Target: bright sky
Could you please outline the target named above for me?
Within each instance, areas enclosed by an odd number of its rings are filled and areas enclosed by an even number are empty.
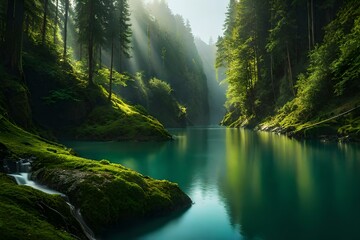
[[[204,41],[208,43],[211,36],[215,42],[218,36],[223,34],[223,26],[225,18],[225,14],[230,0],[167,0],[169,6],[173,13],[182,15],[185,19],[189,19],[193,33],[195,37],[200,37]]]

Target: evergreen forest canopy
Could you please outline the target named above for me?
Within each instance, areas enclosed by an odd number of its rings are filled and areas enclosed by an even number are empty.
[[[224,37],[218,38],[217,67],[226,67],[227,81],[229,85],[226,105],[228,112],[223,120],[223,124],[233,126],[254,126],[262,122],[261,129],[280,129],[303,135],[340,134],[344,135],[351,134],[359,136],[359,111],[360,97],[359,93],[360,61],[360,5],[359,1],[353,0],[336,1],[330,0],[325,1],[311,0],[304,1],[288,0],[270,0],[266,1],[250,0],[231,0],[226,17]]]

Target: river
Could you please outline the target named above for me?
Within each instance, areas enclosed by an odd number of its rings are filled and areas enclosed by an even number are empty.
[[[106,159],[133,169],[143,174],[159,179],[167,179],[177,183],[194,200],[194,205],[183,214],[159,219],[130,228],[109,232],[103,239],[154,239],[158,240],[195,239],[345,239],[360,239],[360,144],[323,143],[318,141],[300,141],[270,133],[256,132],[241,129],[209,128],[171,129],[171,133],[175,136],[175,141],[168,142],[65,142],[83,157],[101,160]]]

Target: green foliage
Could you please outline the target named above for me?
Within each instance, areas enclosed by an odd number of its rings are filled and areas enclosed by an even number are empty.
[[[153,78],[148,81],[144,79],[143,75],[141,73],[137,73],[132,81],[129,81],[127,86],[124,88],[120,88],[116,90],[126,99],[136,105],[136,107],[140,113],[147,114],[149,113],[154,116],[158,119],[167,127],[178,127],[186,125],[187,109],[184,105],[181,105],[175,97],[174,92],[170,84],[157,78]]]
[[[101,85],[108,85],[109,83],[110,69],[106,68],[101,68],[101,69],[97,71],[95,76],[94,78],[94,82]],[[113,77],[113,83],[114,85],[123,86],[125,87],[128,80],[129,82],[130,78],[128,75],[127,75],[116,72],[118,71],[113,70],[112,79]]]
[[[166,95],[172,95],[170,94],[174,91],[173,90],[170,85],[170,84],[160,80],[156,78],[151,78],[149,82],[149,85],[153,92],[154,91],[158,91],[162,92]]]
[[[86,121],[79,127],[75,129],[75,136],[80,139],[109,140],[139,140],[143,141],[148,140],[169,140],[171,137],[158,120],[150,116],[146,116],[138,112],[136,108],[124,103],[121,99],[114,95],[111,105],[98,106],[93,109],[86,118]],[[104,98],[107,94],[103,87]]]
[[[73,89],[58,89],[50,91],[49,95],[43,98],[43,99],[46,103],[47,104],[52,104],[56,103],[60,101],[79,101],[81,100],[77,99],[75,93],[71,90]]]
[[[345,26],[349,24],[353,21],[353,26],[350,32],[345,32],[339,41],[341,45],[337,46],[340,52],[338,59],[334,59],[336,60],[331,63],[331,69],[334,74],[335,85],[334,89],[336,96],[342,96],[346,94],[350,94],[355,93],[359,90],[359,85],[356,80],[360,78],[360,11],[360,7],[356,9],[356,5],[351,7],[357,10],[353,11],[355,12],[347,12],[346,17],[349,19],[342,19],[341,25]],[[333,35],[331,31],[328,35]]]
[[[218,39],[218,47],[217,66],[227,66],[226,80],[229,84],[226,106],[229,112],[223,120],[223,124],[234,126],[253,126],[267,118],[264,126],[272,128],[280,127],[286,130],[298,133],[303,132],[312,135],[320,134],[328,131],[332,133],[344,123],[342,115],[333,122],[321,122],[330,118],[331,107],[336,109],[340,107],[345,112],[353,108],[353,104],[347,103],[357,103],[358,99],[352,99],[359,91],[358,79],[360,75],[360,53],[359,2],[354,0],[336,2],[332,1],[313,5],[313,1],[301,1],[274,0],[270,1],[249,1],[231,2],[228,10],[224,37]],[[268,116],[276,112],[276,116],[269,120]],[[337,17],[330,12],[338,12]],[[319,30],[324,26],[324,32]]]
[[[358,91],[359,64],[360,60],[358,57],[359,51],[359,16],[360,4],[350,3],[340,12],[336,20],[327,26],[324,42],[311,52],[310,57],[310,62],[307,74],[300,74],[297,86],[297,95],[295,99],[287,104],[281,109],[276,118],[279,119],[279,124],[284,127],[297,126],[308,121],[315,121],[319,118],[328,118],[326,111],[334,102],[341,106],[342,102],[353,102],[352,96]],[[350,106],[342,110],[345,111],[354,106]],[[325,113],[326,114],[319,114],[319,110]],[[344,123],[338,121],[339,126]],[[340,130],[343,135],[346,131]],[[349,94],[344,97],[344,93]]]

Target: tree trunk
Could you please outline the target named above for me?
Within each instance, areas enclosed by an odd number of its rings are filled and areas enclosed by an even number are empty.
[[[92,37],[89,37],[88,52],[88,59],[89,57],[88,66],[88,79],[89,85],[93,85],[93,42]]]
[[[119,60],[118,72],[121,73],[121,69],[122,71],[124,65],[123,64],[122,60],[123,58],[123,49],[121,44],[120,42],[119,47],[120,52],[119,50],[118,62]]]
[[[93,33],[94,17],[95,19],[93,5],[93,1],[90,1],[89,8],[89,27],[88,52],[88,56],[89,60],[88,65],[88,77],[89,85],[93,85],[93,62],[94,40]]]
[[[80,43],[79,46],[79,59],[81,62],[82,58],[82,43]]]
[[[58,1],[60,0],[56,0],[56,9],[55,13],[54,28],[54,44],[56,44],[56,35],[57,31],[58,19]]]
[[[42,34],[42,44],[45,45],[46,35],[47,18],[48,10],[48,0],[44,0],[44,12],[43,19]]]
[[[274,104],[276,101],[275,87],[274,84],[274,72],[273,74],[274,68],[273,70],[274,66],[273,67],[274,63],[273,55],[271,53],[270,58],[270,71],[271,79],[272,89],[274,100]]]
[[[311,26],[312,32],[312,46],[315,46],[315,31],[314,16],[314,0],[311,0],[311,22],[312,28]]]
[[[148,56],[148,75],[151,76],[152,67],[151,60],[151,33],[150,24],[149,22],[147,32],[147,36],[148,40],[147,38]]]
[[[103,68],[102,67],[102,49],[100,45],[99,50],[99,69]]]
[[[30,22],[30,21],[29,17],[30,19],[29,15],[26,15],[25,20],[25,32],[26,36],[29,36]]]
[[[21,77],[23,77],[22,60],[22,47],[23,33],[24,11],[24,0],[8,0],[7,16],[7,20],[5,40],[5,64],[10,71],[14,74],[16,74]]]
[[[311,26],[311,9],[310,4],[311,6],[310,1],[312,0],[307,0],[307,5],[308,21],[308,43],[309,51],[313,50],[312,49],[312,42],[311,31],[312,33]]]
[[[69,0],[65,0],[65,14],[64,18],[65,16],[64,23],[64,40],[63,38],[64,43],[63,56],[64,61],[66,60],[67,52],[67,30],[68,20],[69,4]]]
[[[291,63],[291,59],[289,49],[288,43],[286,45],[287,53],[288,67],[289,79],[291,90],[294,97],[295,95],[295,93],[293,81],[293,76]]]
[[[112,37],[111,48],[111,55],[110,72],[110,77],[109,81],[110,79],[109,86],[109,101],[111,101],[112,94],[112,90],[113,76],[113,69],[114,53],[114,40]]]

